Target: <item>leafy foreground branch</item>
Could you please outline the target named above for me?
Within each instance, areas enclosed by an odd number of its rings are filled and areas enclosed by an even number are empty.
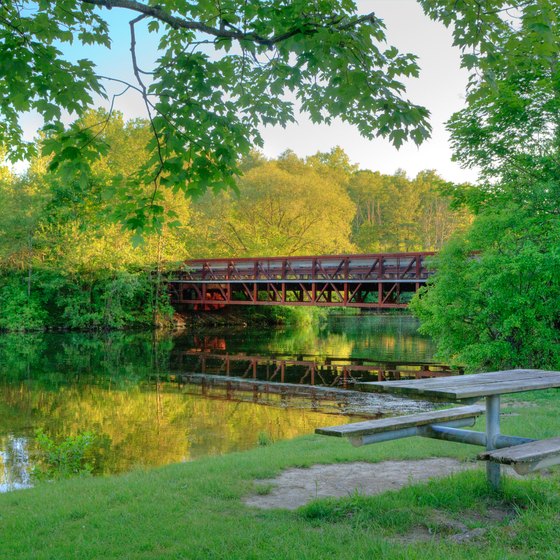
[[[54,0],[46,2],[0,2],[0,37],[6,62],[0,67],[2,103],[0,107],[0,142],[12,160],[31,157],[35,148],[22,140],[21,116],[34,109],[45,119],[46,153],[54,154],[51,170],[86,181],[92,164],[105,149],[96,130],[75,125],[65,132],[61,122],[63,110],[82,118],[97,95],[107,98],[111,107],[128,90],[141,95],[150,124],[149,154],[138,171],[127,177],[113,173],[113,187],[123,193],[118,217],[134,231],[161,230],[162,224],[176,217],[165,208],[162,188],[197,196],[208,189],[234,188],[240,159],[262,143],[261,130],[264,125],[288,125],[300,110],[317,123],[330,123],[335,117],[357,127],[364,137],[386,136],[397,147],[409,138],[419,145],[429,134],[428,111],[406,99],[403,80],[418,75],[416,57],[386,45],[384,23],[373,14],[359,14],[353,1],[329,0],[311,4],[302,0],[191,2],[171,1],[158,5],[131,0]],[[100,76],[93,60],[68,61],[68,46],[74,42],[111,48],[108,13],[111,8],[129,13],[131,67],[136,82],[128,82],[117,76]],[[157,53],[147,53],[148,60],[158,60],[148,69],[139,65],[142,37],[152,33],[158,42]]]

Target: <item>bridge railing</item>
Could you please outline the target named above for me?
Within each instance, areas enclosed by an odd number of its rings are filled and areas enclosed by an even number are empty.
[[[425,280],[431,273],[424,260],[433,255],[433,252],[410,252],[404,253],[364,254],[356,255],[332,255],[312,257],[288,257],[221,259],[199,259],[186,261],[184,270],[177,272],[178,279],[204,282],[267,281],[311,281],[315,280],[334,281],[417,280]]]

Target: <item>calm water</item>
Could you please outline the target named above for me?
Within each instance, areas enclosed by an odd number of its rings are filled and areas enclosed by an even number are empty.
[[[121,472],[139,466],[146,467],[191,460],[205,455],[220,454],[254,447],[263,433],[274,440],[312,433],[315,427],[340,423],[362,417],[422,406],[416,403],[343,391],[340,383],[327,364],[348,365],[375,362],[431,362],[434,349],[430,341],[416,332],[417,324],[413,318],[366,315],[331,317],[319,325],[301,328],[217,330],[210,332],[167,335],[148,333],[0,335],[0,491],[29,485],[29,474],[36,453],[35,430],[40,428],[56,439],[88,429],[104,436],[109,445],[103,461],[103,472]],[[281,374],[284,381],[296,385],[296,391],[268,383],[280,381]],[[312,372],[308,363],[320,364]],[[309,388],[309,383],[328,387]]]

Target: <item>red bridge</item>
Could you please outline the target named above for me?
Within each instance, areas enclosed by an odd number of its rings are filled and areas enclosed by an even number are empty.
[[[173,273],[169,280],[172,303],[176,305],[187,304],[194,305],[196,309],[214,309],[228,305],[278,305],[333,306],[369,308],[405,308],[411,296],[424,284],[432,272],[425,264],[425,259],[435,254],[431,252],[411,252],[407,253],[339,255],[296,257],[199,259],[187,261],[183,270]]]

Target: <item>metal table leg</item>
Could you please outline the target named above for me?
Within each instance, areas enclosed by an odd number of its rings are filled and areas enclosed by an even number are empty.
[[[500,434],[500,399],[499,395],[486,397],[486,450],[492,450],[496,449],[496,440]],[[500,485],[500,464],[488,461],[486,466],[487,472],[487,480],[493,489],[498,489]]]

